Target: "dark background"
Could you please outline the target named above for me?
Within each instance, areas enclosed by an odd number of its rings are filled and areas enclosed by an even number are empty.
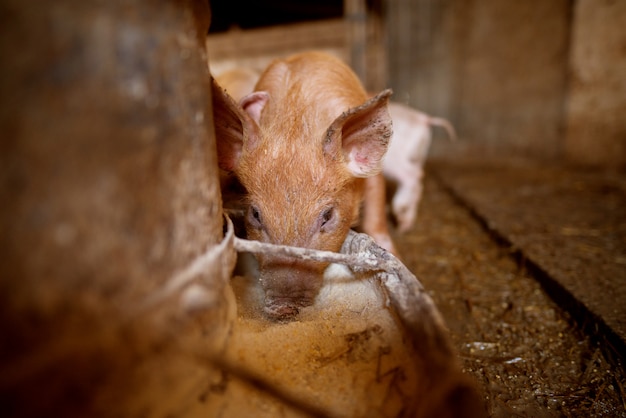
[[[339,18],[343,16],[343,0],[306,0],[302,1],[268,0],[264,1],[244,0],[235,1],[229,0],[211,1],[212,19],[209,33],[223,32],[234,26],[247,29],[280,24],[301,22],[302,21],[332,18]]]

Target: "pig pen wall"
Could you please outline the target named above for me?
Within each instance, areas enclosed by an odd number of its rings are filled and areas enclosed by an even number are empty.
[[[602,167],[623,167],[626,163],[626,118],[619,117],[626,111],[626,53],[622,47],[626,39],[626,31],[621,23],[626,16],[625,3],[607,0],[570,0],[517,2],[509,1],[412,0],[400,2],[345,0],[343,18],[246,30],[233,30],[209,36],[209,54],[216,73],[238,66],[262,69],[274,58],[306,49],[324,49],[349,62],[371,92],[392,86],[394,93],[393,100],[410,105],[431,114],[448,118],[457,129],[461,140],[452,146],[444,141],[434,141],[430,155],[438,157],[454,154],[513,155]]]
[[[344,0],[343,5],[343,13],[342,17],[320,18],[270,26],[264,26],[242,29],[235,25],[230,30],[208,34],[207,44],[212,74],[218,75],[234,68],[246,68],[261,72],[275,59],[308,50],[321,50],[334,55],[350,65],[360,78],[367,89],[372,92],[382,91],[388,86],[386,38],[383,15],[384,10],[382,1]],[[288,14],[292,9],[279,2],[268,7],[283,7],[282,12]],[[222,16],[214,15],[214,21],[220,26]],[[327,10],[322,4],[319,10]]]
[[[346,47],[346,29],[344,19],[329,19],[319,21],[298,23],[245,30],[236,29],[224,32],[209,35],[207,39],[207,48],[212,73],[217,75],[234,68],[248,68],[260,72],[264,70],[272,60],[304,50],[313,49],[323,50],[344,60],[348,59],[349,52]]]
[[[189,269],[205,252],[222,249],[223,221],[211,118],[211,105],[204,39],[209,23],[209,3],[193,0],[158,2],[147,0],[78,3],[64,0],[42,4],[13,1],[3,2],[0,47],[2,103],[0,109],[0,329],[0,408],[3,416],[82,416],[173,416],[182,412],[191,417],[214,372],[198,365],[193,353],[219,350],[228,330],[229,303],[227,285],[234,262],[234,252],[224,251],[216,261],[196,271]],[[180,293],[174,283],[183,271],[195,284],[190,292]]]
[[[463,140],[452,147],[442,141],[434,141],[432,155],[441,156],[460,151],[464,153],[473,149],[496,155],[522,155],[544,159],[565,160],[575,164],[615,167],[626,165],[626,104],[626,51],[623,46],[626,41],[626,31],[622,22],[626,19],[626,2],[605,0],[571,0],[518,2],[510,1],[411,0],[385,3],[386,28],[389,56],[389,83],[394,89],[396,99],[433,114],[450,118]]]

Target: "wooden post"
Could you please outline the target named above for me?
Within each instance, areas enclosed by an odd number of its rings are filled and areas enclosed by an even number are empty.
[[[38,4],[12,0],[3,3],[4,20],[0,28],[0,46],[2,102],[0,109],[0,261],[0,324],[3,334],[0,349],[0,402],[4,416],[39,416],[53,412],[58,416],[171,416],[182,408],[192,412],[197,399],[215,376],[193,363],[187,349],[200,346],[207,350],[220,350],[234,306],[228,298],[228,285],[234,254],[226,248],[221,256],[196,271],[189,267],[223,240],[223,222],[212,123],[209,79],[204,42],[210,16],[207,1],[114,0],[105,2],[63,0]],[[157,304],[145,304],[161,288],[183,272],[196,282],[189,292],[177,287]]]
[[[367,46],[367,14],[365,0],[344,0],[344,14],[347,22],[348,42],[350,53],[350,64],[352,68],[362,81],[366,80],[367,76],[367,62],[366,58]]]

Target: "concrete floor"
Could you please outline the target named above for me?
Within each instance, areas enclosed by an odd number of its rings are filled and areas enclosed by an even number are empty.
[[[541,167],[526,162],[510,163],[470,162],[449,164],[439,160],[428,167],[425,191],[416,225],[408,234],[396,237],[403,260],[429,291],[446,320],[466,371],[479,381],[491,416],[609,416],[626,417],[626,379],[623,366],[625,276],[626,219],[619,210],[626,207],[625,179],[617,175],[574,172],[563,168]]]
[[[595,322],[623,354],[626,350],[626,179],[625,174],[575,170],[518,160],[493,162],[469,162],[454,165],[441,163],[436,167],[437,176],[448,189],[475,214],[492,233],[517,250],[541,277],[543,283],[553,296],[581,320]]]

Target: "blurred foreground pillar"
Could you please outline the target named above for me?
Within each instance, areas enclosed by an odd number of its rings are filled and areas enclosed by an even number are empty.
[[[29,2],[10,0],[1,4],[0,47],[2,101],[0,105],[0,297],[0,408],[3,416],[38,416],[51,413],[56,416],[164,416],[176,411],[193,409],[176,397],[204,390],[197,383],[209,384],[211,379],[180,359],[188,341],[217,349],[225,332],[227,312],[232,308],[220,294],[225,288],[222,265],[197,274],[208,291],[198,292],[202,314],[194,318],[180,306],[178,296],[149,311],[142,310],[144,300],[197,257],[222,241],[223,223],[211,122],[209,78],[203,42],[209,23],[208,2],[188,0],[174,1],[136,0]]]

